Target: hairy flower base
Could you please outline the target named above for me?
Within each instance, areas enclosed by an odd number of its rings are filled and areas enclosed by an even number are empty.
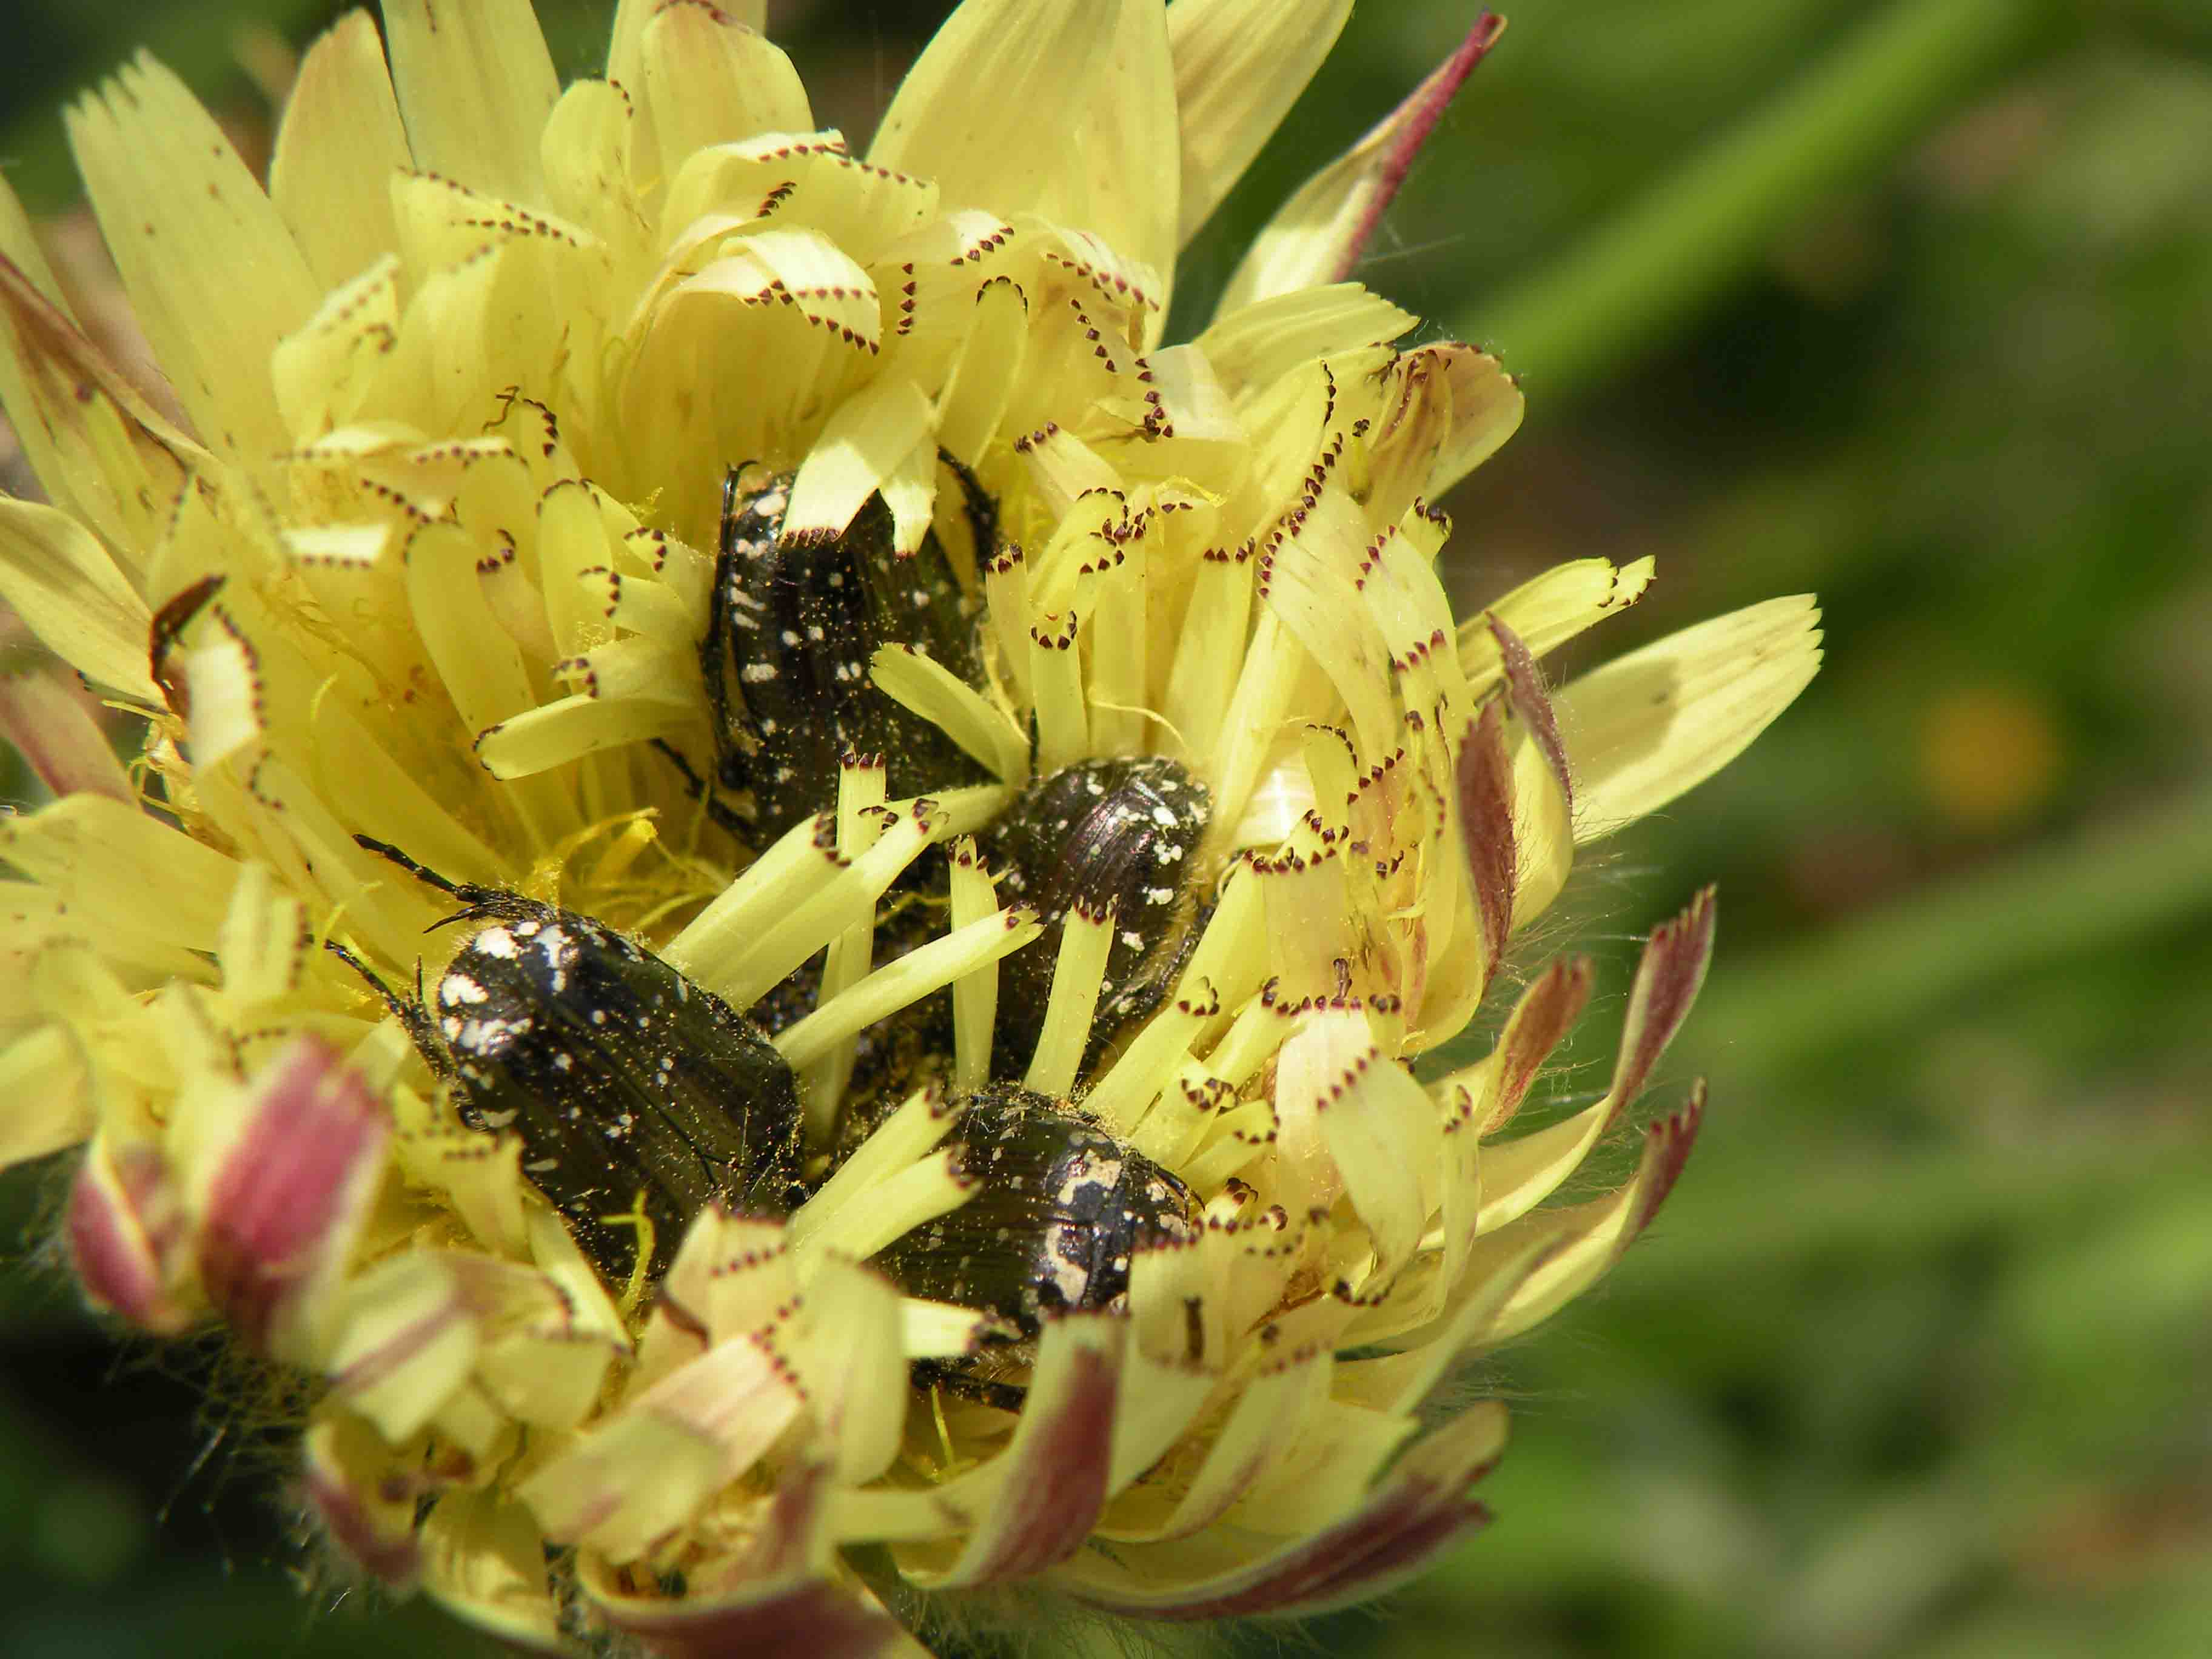
[[[248,1352],[316,1380],[303,1488],[332,1541],[370,1574],[532,1644],[627,1631],[671,1653],[889,1650],[915,1597],[1026,1582],[1120,1614],[1184,1620],[1335,1606],[1401,1580],[1484,1515],[1468,1492],[1503,1446],[1503,1408],[1438,1409],[1448,1373],[1536,1324],[1610,1268],[1668,1193],[1698,1128],[1703,1097],[1654,1125],[1632,1179],[1585,1203],[1548,1203],[1638,1097],[1692,1001],[1712,945],[1710,895],[1651,937],[1604,1097],[1534,1133],[1504,1133],[1589,994],[1586,965],[1558,963],[1526,983],[1485,1060],[1425,1085],[1409,1063],[1466,1029],[1584,844],[1664,804],[1735,756],[1802,689],[1819,660],[1812,603],[1781,599],[1668,638],[1553,691],[1539,659],[1643,592],[1650,562],[1563,565],[1460,623],[1434,570],[1450,526],[1431,503],[1511,434],[1522,400],[1493,360],[1460,343],[1395,346],[1416,319],[1342,277],[1449,93],[1496,39],[1496,20],[1271,226],[1194,341],[1161,343],[1175,256],[1280,118],[1349,9],[1207,0],[1159,7],[967,0],[915,69],[865,161],[814,124],[791,65],[749,20],[671,0],[623,0],[604,78],[560,88],[522,0],[441,11],[402,0],[343,20],[306,56],[264,192],[172,75],[142,61],[71,114],[94,207],[191,430],[165,422],[77,329],[12,201],[0,203],[0,392],[55,504],[0,501],[0,591],[63,659],[146,718],[145,759],[129,779],[74,753],[68,716],[32,690],[0,698],[0,719],[60,799],[0,827],[7,861],[0,1158],[85,1145],[66,1219],[70,1255],[92,1299],[152,1333],[222,1323]],[[697,1112],[667,1063],[633,1079],[576,985],[586,966],[682,1001],[775,1090],[714,1103],[734,1145],[800,1147],[751,1212],[689,1200],[638,1152],[634,1198],[579,1148],[635,1148],[627,1109]],[[983,1126],[1030,1102],[1098,1192],[1147,1169],[1161,1213],[1080,1223],[1104,1258],[1073,1273],[1053,1232],[960,1231],[1028,1176]],[[822,604],[765,631],[750,573],[773,568]],[[886,613],[824,624],[847,571],[901,598]],[[975,1241],[931,1296],[899,1265],[943,1237]],[[927,743],[836,757],[854,714]],[[534,1032],[528,1099],[485,1057]],[[622,1029],[650,1057],[658,1004],[641,995]]]

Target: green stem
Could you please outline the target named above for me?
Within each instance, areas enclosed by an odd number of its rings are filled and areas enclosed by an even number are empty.
[[[1731,961],[1716,974],[1685,1037],[1684,1049],[1733,1082],[1773,1073],[1790,1062],[1901,1027],[1978,984],[2119,944],[2212,909],[2212,788],[2208,787],[2124,823],[2095,829],[2063,845],[2034,849],[1997,867],[1909,898],[1763,961]]]
[[[1518,290],[1462,310],[1449,324],[1460,337],[1494,344],[1510,368],[1529,377],[1540,405],[1585,386],[1689,315],[1735,278],[1820,197],[1879,167],[1969,92],[2057,37],[2057,9],[2046,0],[1899,0],[1859,29],[1765,108],[1748,117]]]

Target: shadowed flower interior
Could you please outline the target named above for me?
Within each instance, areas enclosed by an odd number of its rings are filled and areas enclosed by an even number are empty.
[[[865,159],[823,131],[757,8],[623,0],[604,76],[560,88],[527,5],[393,3],[342,20],[304,58],[264,190],[173,74],[142,59],[70,112],[92,204],[190,428],[165,421],[79,331],[13,199],[0,198],[0,390],[52,504],[0,501],[0,590],[57,654],[146,720],[145,756],[127,777],[65,752],[28,698],[0,711],[58,799],[6,824],[0,1157],[84,1146],[66,1215],[71,1260],[95,1303],[163,1334],[221,1322],[243,1349],[316,1378],[304,1486],[331,1540],[369,1574],[536,1644],[625,1631],[674,1652],[892,1650],[929,1595],[1030,1580],[1110,1612],[1179,1620],[1328,1607],[1388,1588],[1483,1516],[1469,1489],[1503,1446],[1503,1407],[1435,1404],[1453,1367],[1526,1331],[1602,1275],[1648,1221],[1686,1156],[1702,1097],[1656,1122],[1627,1184],[1585,1203],[1546,1203],[1638,1097],[1698,990],[1712,942],[1709,894],[1650,940],[1604,1097],[1534,1133],[1505,1132],[1590,987],[1577,961],[1528,977],[1483,1060],[1424,1083],[1409,1062],[1463,1032],[1583,845],[1663,805],[1735,756],[1805,685],[1820,655],[1811,600],[1780,599],[1678,634],[1553,691],[1539,659],[1638,598],[1650,562],[1564,565],[1458,621],[1435,572],[1451,527],[1432,503],[1512,434],[1522,398],[1494,360],[1462,343],[1398,346],[1417,319],[1346,277],[1423,135],[1499,30],[1486,15],[1454,60],[1283,210],[1194,340],[1162,343],[1176,260],[1333,43],[1350,4],[966,0],[903,83]]]

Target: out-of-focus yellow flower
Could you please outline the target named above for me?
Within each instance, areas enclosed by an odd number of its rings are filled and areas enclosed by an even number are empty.
[[[1422,135],[1498,32],[1495,21],[1264,232],[1197,339],[1161,343],[1175,261],[1334,41],[1350,2],[966,0],[913,70],[865,160],[824,131],[753,8],[623,0],[604,77],[561,88],[524,0],[347,16],[303,60],[264,191],[173,74],[143,60],[73,110],[70,127],[95,212],[190,429],[152,410],[76,328],[14,201],[0,197],[0,391],[53,505],[0,501],[0,590],[58,655],[146,718],[145,759],[131,778],[59,738],[36,697],[0,709],[60,799],[6,825],[0,1156],[15,1162],[83,1144],[67,1231],[88,1293],[152,1332],[224,1323],[241,1346],[321,1382],[304,1442],[305,1486],[331,1539],[366,1570],[525,1642],[626,1631],[678,1653],[889,1649],[927,1595],[1029,1579],[1098,1608],[1178,1620],[1330,1606],[1397,1582],[1483,1514],[1468,1491],[1503,1444],[1503,1408],[1431,1404],[1449,1368],[1528,1328],[1601,1275],[1650,1217],[1687,1153],[1698,1102],[1655,1125],[1634,1178],[1589,1203],[1544,1205],[1639,1092],[1697,990],[1711,940],[1708,898],[1652,937],[1606,1097],[1534,1134],[1500,1135],[1588,994],[1578,963],[1535,975],[1482,1062],[1424,1085],[1407,1062],[1462,1032],[1583,843],[1657,807],[1726,763],[1793,698],[1819,660],[1811,602],[1779,599],[1688,630],[1548,693],[1535,659],[1639,595],[1650,563],[1565,565],[1457,623],[1433,569],[1449,527],[1430,503],[1510,435],[1522,398],[1492,360],[1462,344],[1395,347],[1416,319],[1345,278]],[[442,876],[609,923],[771,1036],[807,1135],[792,1203],[706,1206],[677,1243],[636,1214],[567,1225],[543,1131],[468,1095],[430,1014],[394,1019],[331,941],[387,983],[518,948],[500,929],[433,931],[456,907],[356,839],[387,842]],[[881,560],[943,556],[977,672],[890,642],[854,665],[968,770],[917,777],[915,753],[851,758],[806,799],[750,778],[757,837],[685,781],[729,748],[702,664],[717,678],[722,482],[744,461],[790,549],[881,530]],[[872,1268],[995,1189],[963,1123],[1017,1083],[1180,1196],[1024,1343],[1006,1341],[1008,1307]],[[1191,808],[1112,842],[1174,867],[1157,916],[1019,902],[989,853],[1060,780],[1155,756]],[[1038,1007],[999,1006],[1018,952],[1052,950]],[[1042,1237],[1007,1236],[990,1270],[1052,1272]],[[1124,945],[1158,969],[1150,999],[1125,999]],[[631,1270],[590,1239],[637,1231]]]

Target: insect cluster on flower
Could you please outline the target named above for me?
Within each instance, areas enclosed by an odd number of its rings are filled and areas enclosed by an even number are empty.
[[[691,1220],[710,1203],[755,1216],[787,1217],[836,1167],[837,1153],[809,1157],[795,1074],[769,1040],[811,1006],[807,963],[743,1013],[638,944],[584,915],[515,893],[447,881],[394,848],[364,842],[463,906],[444,922],[469,931],[427,992],[386,998],[471,1128],[520,1136],[523,1170],[610,1281],[658,1278]],[[988,830],[984,844],[1009,896],[1036,908],[1045,933],[1009,961],[993,1038],[991,1081],[962,1097],[950,1145],[973,1198],[878,1254],[875,1263],[907,1292],[994,1315],[1006,1340],[1033,1339],[1050,1314],[1113,1309],[1127,1297],[1131,1255],[1143,1243],[1191,1237],[1199,1206],[1184,1182],[1060,1099],[1015,1081],[1042,1039],[1058,956],[1071,915],[1111,931],[1102,988],[1082,1048],[1095,1061],[1115,1031],[1155,1007],[1188,954],[1201,915],[1192,878],[1208,816],[1208,793],[1176,761],[1154,758],[1085,761],[1035,781]],[[866,755],[915,791],[975,781],[981,772],[943,732],[884,695],[867,672],[876,650],[894,644],[923,653],[982,690],[973,617],[935,534],[905,557],[893,550],[889,507],[872,495],[840,536],[785,539],[791,477],[746,466],[727,474],[710,623],[699,650],[717,739],[713,790],[697,786],[714,819],[755,854],[835,809],[842,772]],[[878,1062],[848,1094],[831,1146],[850,1149],[920,1078],[915,1057],[945,1045],[884,1040]],[[942,912],[950,862],[941,854],[907,871],[891,908]],[[931,1373],[975,1398],[1017,1408],[1018,1388],[933,1365]],[[979,548],[995,534],[992,502],[955,462]],[[917,1030],[945,1024],[942,993],[893,1017]]]

